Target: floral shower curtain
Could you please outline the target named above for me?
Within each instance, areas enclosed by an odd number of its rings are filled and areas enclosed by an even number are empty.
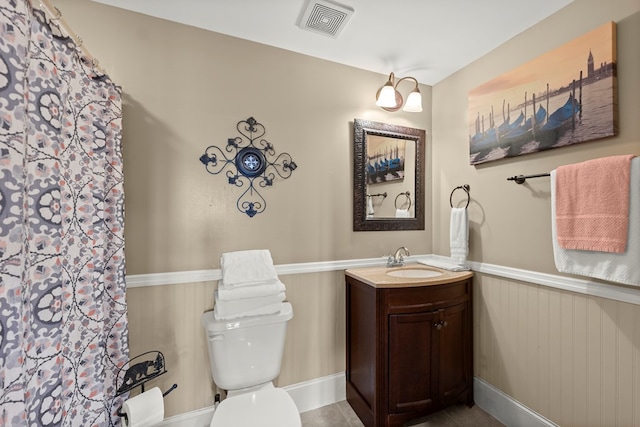
[[[126,396],[115,397],[118,371],[128,360],[124,257],[123,217],[124,204],[121,141],[121,90],[105,76],[96,76],[71,39],[25,0],[1,0],[0,5],[0,426],[119,426],[117,412]]]

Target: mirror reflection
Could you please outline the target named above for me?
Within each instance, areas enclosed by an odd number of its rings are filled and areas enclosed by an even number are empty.
[[[381,218],[415,218],[415,205],[413,201],[415,194],[415,141],[392,137],[372,134],[366,140],[366,201],[367,205],[366,219]]]
[[[424,229],[424,162],[425,130],[356,119],[354,119],[354,231],[415,230]]]

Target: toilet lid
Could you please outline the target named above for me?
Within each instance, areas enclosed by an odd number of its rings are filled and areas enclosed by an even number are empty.
[[[267,427],[301,427],[301,422],[298,410],[292,399],[286,391],[280,388],[271,388],[228,398],[222,401],[215,410],[210,427],[227,427],[231,426],[248,427],[254,426]]]

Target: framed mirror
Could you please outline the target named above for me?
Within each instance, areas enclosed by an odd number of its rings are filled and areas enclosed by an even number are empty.
[[[426,134],[425,130],[358,119],[354,119],[354,164],[353,231],[424,230],[425,215],[424,211],[425,143]]]

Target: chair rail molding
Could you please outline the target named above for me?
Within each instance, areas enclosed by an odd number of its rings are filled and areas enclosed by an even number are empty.
[[[618,301],[640,305],[640,288],[636,289],[615,284],[544,273],[485,263],[468,261],[467,265],[475,272],[549,287],[577,293],[596,296]],[[130,288],[214,281],[222,278],[220,269],[127,275],[126,279],[127,287]],[[386,257],[289,264],[275,265],[277,275],[308,274],[364,267],[382,266],[386,265]],[[415,262],[419,260],[430,259],[437,261],[448,261],[448,257],[431,254],[410,256],[405,258],[405,262]]]

